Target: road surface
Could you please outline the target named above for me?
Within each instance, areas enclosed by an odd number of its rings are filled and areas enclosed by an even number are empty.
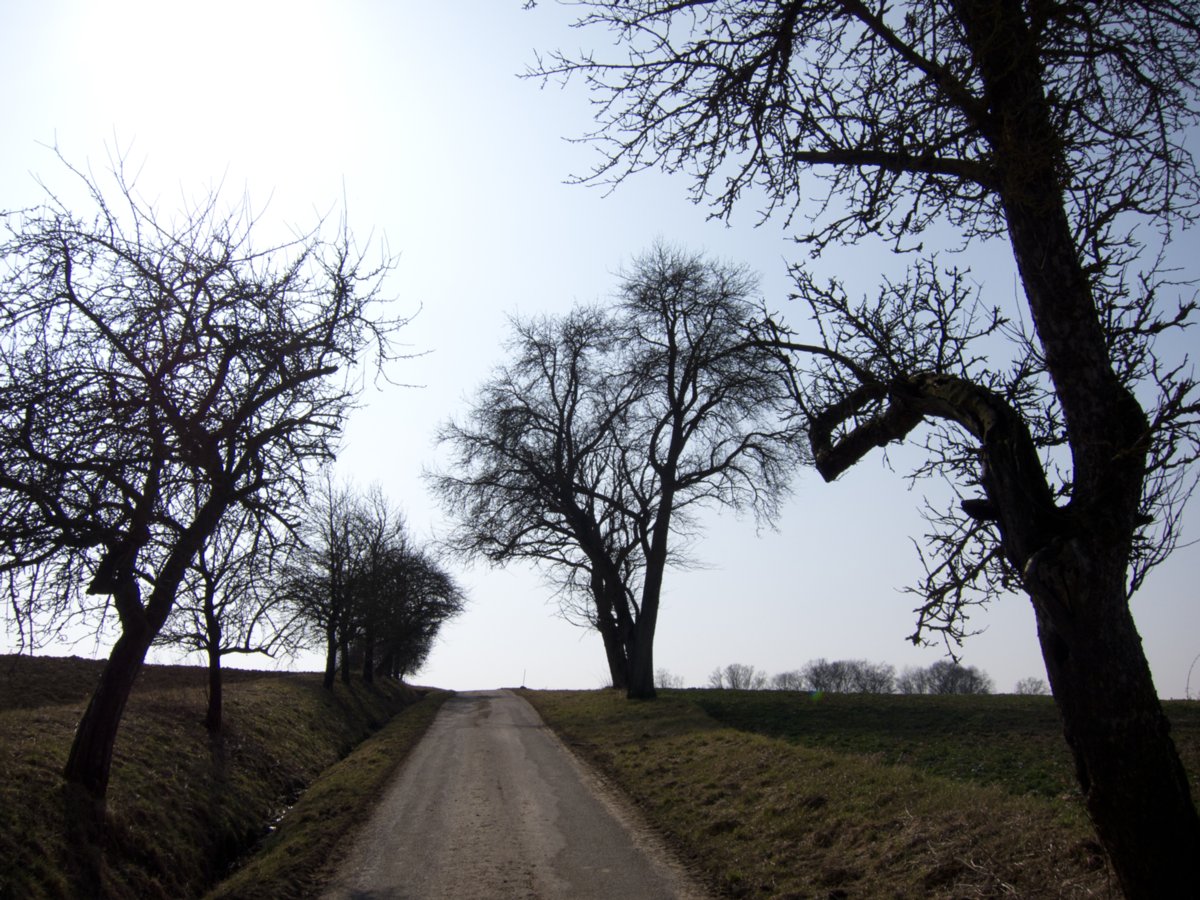
[[[659,841],[567,751],[526,701],[509,691],[461,692],[447,700],[420,744],[414,749],[330,884],[325,900],[422,900],[478,898],[620,898],[624,900],[675,898],[702,900],[706,895],[670,858]]]

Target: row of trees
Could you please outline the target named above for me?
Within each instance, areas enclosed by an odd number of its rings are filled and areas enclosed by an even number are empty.
[[[897,674],[893,665],[862,660],[827,660],[823,658],[810,661],[800,669],[782,672],[771,675],[750,665],[735,663],[714,669],[708,680],[709,688],[739,690],[780,690],[828,693],[917,694],[988,694],[993,692],[993,680],[984,672],[973,666],[965,666],[950,660],[939,660],[927,667],[910,667]],[[682,687],[668,672],[660,670],[658,679],[659,687]],[[1032,688],[1035,679],[1019,682],[1017,693],[1040,693]]]
[[[206,655],[209,678],[206,726],[211,733],[220,730],[222,713],[222,659],[231,655],[289,656],[307,647],[319,647],[326,652],[325,688],[333,688],[336,671],[349,683],[352,662],[358,662],[363,680],[370,683],[377,674],[398,678],[421,667],[442,624],[463,609],[463,594],[430,552],[414,543],[401,516],[376,486],[364,493],[336,484],[326,469],[295,516],[294,528],[262,529],[248,516],[227,517],[193,561],[171,614],[155,641],[156,645],[183,647]]]
[[[589,137],[600,158],[587,180],[613,186],[652,168],[691,177],[694,197],[725,219],[752,198],[765,220],[777,212],[814,255],[830,245],[882,240],[912,259],[909,277],[882,283],[877,298],[859,301],[795,265],[796,292],[817,326],[803,334],[772,316],[763,337],[790,358],[794,419],[806,433],[818,471],[830,481],[888,442],[916,439],[928,453],[919,474],[941,474],[957,485],[958,503],[931,514],[917,636],[931,629],[958,640],[968,604],[1010,589],[1024,590],[1033,604],[1046,669],[1092,820],[1127,897],[1149,898],[1200,894],[1200,820],[1129,609],[1130,596],[1177,542],[1180,511],[1196,482],[1200,411],[1193,369],[1160,340],[1189,322],[1197,304],[1186,273],[1168,271],[1163,248],[1200,213],[1200,177],[1187,139],[1200,121],[1200,6],[1193,0],[1102,0],[1086,4],[1011,0],[957,0],[945,3],[775,0],[634,0],[625,4],[579,0],[580,27],[605,32],[607,58],[584,51],[542,56],[529,74],[544,80],[581,79],[592,94],[598,125]],[[1003,240],[1015,260],[1024,304],[1007,315],[983,305],[962,273],[944,269],[926,248],[950,232],[950,247]]]
[[[255,217],[245,205],[227,211],[215,194],[166,217],[139,196],[117,159],[110,184],[69,166],[91,210],[82,215],[53,193],[37,208],[4,213],[0,245],[0,577],[25,644],[81,624],[99,632],[115,620],[118,636],[76,733],[64,771],[71,798],[82,802],[74,819],[102,825],[114,742],[126,703],[150,646],[157,640],[180,641],[206,651],[215,677],[209,727],[220,724],[219,658],[231,652],[274,651],[296,643],[334,588],[323,578],[320,516],[330,495],[326,471],[369,364],[386,365],[400,320],[382,314],[381,284],[391,262],[371,264],[343,222],[330,232],[327,222],[275,245],[259,245]],[[351,642],[396,674],[427,652],[431,626],[461,606],[461,594],[431,559],[405,539],[396,515],[376,496],[356,521],[353,554],[376,556],[339,569],[352,611],[338,621],[336,633],[343,655]]]
[[[376,674],[399,678],[423,665],[443,622],[463,611],[464,597],[460,588],[429,551],[413,544],[401,515],[376,487],[361,495],[337,485],[327,478],[317,491],[299,530],[300,539],[286,558],[280,578],[280,595],[310,628],[325,652],[324,686],[331,689],[339,671],[343,681],[350,682],[352,665],[357,661],[364,681],[370,683]]]

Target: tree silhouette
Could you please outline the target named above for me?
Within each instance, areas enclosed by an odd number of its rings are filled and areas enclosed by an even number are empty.
[[[357,393],[352,370],[371,343],[385,360],[392,323],[371,313],[386,266],[368,267],[344,228],[329,240],[317,229],[280,246],[257,248],[251,240],[256,221],[244,207],[225,213],[215,195],[171,219],[140,199],[117,163],[111,187],[73,169],[88,193],[93,215],[82,219],[52,194],[40,208],[5,215],[8,234],[0,247],[0,567],[26,601],[21,614],[51,622],[90,597],[115,610],[121,632],[76,734],[64,775],[84,795],[95,817],[102,816],[113,745],[126,700],[152,641],[166,622],[190,568],[226,516],[248,513],[265,523],[290,506],[312,464],[331,457],[338,430]]]
[[[178,646],[202,652],[207,658],[209,696],[204,725],[211,734],[221,730],[223,699],[222,658],[232,655],[287,655],[298,649],[300,636],[298,616],[284,594],[275,589],[275,573],[285,541],[283,530],[266,526],[253,514],[245,510],[226,516],[194,559],[169,617],[154,641],[155,645]]]
[[[692,528],[691,511],[705,504],[751,509],[770,518],[798,456],[792,434],[778,422],[786,398],[778,355],[752,341],[754,280],[741,268],[715,263],[660,245],[638,259],[622,280],[612,317],[582,309],[559,323],[518,324],[511,362],[483,387],[467,425],[448,425],[442,436],[457,452],[453,470],[433,480],[458,525],[451,546],[498,561],[525,555],[555,566],[562,580],[592,599],[589,620],[603,635],[615,686],[623,683],[630,697],[654,697],[653,644],[667,560],[681,558],[675,543]]]
[[[798,291],[818,314],[819,339],[810,342],[781,326],[770,338],[798,355],[795,392],[820,473],[831,480],[879,445],[908,438],[921,423],[933,426],[930,471],[947,472],[975,495],[938,520],[922,622],[956,632],[967,593],[1020,585],[1033,602],[1044,659],[1091,817],[1128,897],[1182,896],[1200,890],[1200,823],[1128,608],[1129,593],[1174,544],[1179,509],[1194,485],[1199,406],[1187,362],[1162,357],[1154,339],[1189,320],[1193,301],[1171,306],[1159,249],[1197,213],[1198,177],[1183,135],[1197,123],[1200,9],[1195,2],[1103,2],[1084,4],[963,0],[943,4],[716,0],[637,0],[619,5],[584,1],[581,22],[615,32],[624,53],[612,61],[555,54],[539,61],[534,76],[585,79],[597,102],[601,159],[590,180],[615,183],[651,166],[692,175],[695,195],[726,217],[751,189],[790,223],[811,215],[801,239],[816,253],[831,243],[883,237],[899,251],[920,251],[934,224],[953,226],[964,242],[1003,237],[1014,253],[1029,325],[974,312],[954,276],[946,281],[927,258],[902,286],[885,286],[877,303],[860,306],[798,271]],[[1007,334],[1012,358],[992,366],[979,338]]]

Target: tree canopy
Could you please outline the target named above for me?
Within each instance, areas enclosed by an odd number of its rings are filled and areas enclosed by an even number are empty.
[[[674,542],[690,533],[692,511],[706,504],[753,509],[769,520],[798,457],[792,432],[779,421],[786,398],[779,355],[753,341],[754,279],[744,270],[660,245],[638,259],[623,277],[612,312],[581,308],[559,320],[515,321],[509,361],[481,389],[466,423],[446,425],[441,436],[456,453],[450,471],[433,476],[433,484],[457,523],[449,542],[462,553],[501,562],[522,556],[546,563],[575,598],[587,597],[586,620],[603,636],[613,682],[635,696],[654,695],[652,647],[663,578],[668,561],[681,558]]]

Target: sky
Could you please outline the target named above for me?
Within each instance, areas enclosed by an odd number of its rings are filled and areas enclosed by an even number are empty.
[[[73,164],[102,172],[116,153],[138,172],[137,190],[167,211],[215,186],[234,201],[244,195],[259,213],[265,240],[344,209],[355,235],[397,259],[384,288],[397,315],[414,316],[399,338],[412,356],[388,370],[393,384],[369,385],[347,428],[337,470],[360,487],[375,483],[404,511],[414,535],[433,542],[447,525],[421,477],[445,458],[433,439],[439,423],[463,414],[473,392],[501,361],[507,316],[566,312],[574,304],[611,299],[621,270],[658,240],[753,268],[769,304],[799,326],[804,315],[788,308],[787,262],[802,259],[782,221],[760,223],[750,202],[723,224],[689,200],[687,179],[645,172],[612,191],[571,183],[597,160],[595,147],[573,140],[591,128],[589,97],[580,85],[548,86],[518,77],[541,51],[609,40],[570,29],[572,11],[548,1],[524,11],[522,0],[346,0],[342,2],[82,2],[0,2],[0,82],[7,86],[0,128],[0,208],[15,209],[44,199],[39,180],[57,191],[71,184],[52,146]],[[714,669],[736,661],[773,674],[800,668],[809,660],[859,658],[908,668],[944,658],[943,646],[912,647],[915,601],[902,588],[917,581],[922,498],[944,496],[945,486],[902,477],[917,457],[905,447],[867,458],[832,485],[804,471],[775,523],[713,511],[689,552],[696,566],[667,573],[655,647],[656,663],[691,686],[703,686]],[[525,684],[534,688],[597,688],[608,680],[600,637],[561,619],[552,590],[532,568],[451,565],[468,596],[468,612],[447,625],[417,681],[455,690]],[[1182,547],[1133,598],[1133,612],[1162,697],[1200,694],[1200,546]],[[1025,677],[1045,677],[1029,601],[1015,594],[975,613],[961,659],[988,672],[1001,692]],[[879,247],[833,249],[812,265],[821,277],[842,277],[852,292],[866,292],[898,262]],[[967,260],[986,300],[1020,300],[1010,253],[1003,243],[974,249]],[[103,655],[106,648],[86,639],[45,652]],[[1185,519],[1183,543],[1200,538],[1196,508]],[[289,665],[316,669],[320,657],[310,653]]]

